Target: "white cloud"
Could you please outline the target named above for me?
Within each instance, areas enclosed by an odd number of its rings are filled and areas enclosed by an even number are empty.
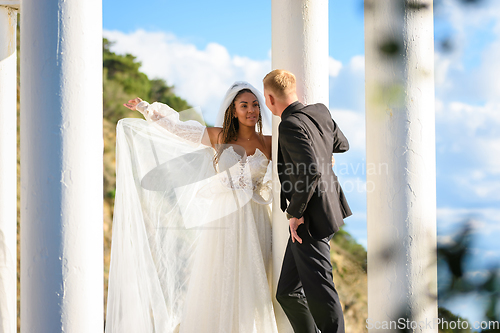
[[[128,53],[133,54],[142,64],[141,70],[151,78],[161,78],[166,80],[169,85],[174,85],[176,93],[195,106],[200,106],[206,120],[213,123],[219,107],[225,93],[232,83],[236,81],[246,81],[254,85],[257,89],[262,90],[262,78],[271,68],[271,60],[257,61],[244,57],[230,55],[225,47],[215,43],[211,43],[203,50],[198,49],[195,45],[182,41],[173,34],[162,32],[149,32],[142,30],[138,30],[129,34],[118,31],[104,31],[104,36],[114,43],[111,50],[121,54]]]
[[[445,103],[438,99],[436,113],[436,148],[438,155],[438,172],[443,180],[447,179],[458,192],[449,194],[456,196],[461,196],[463,200],[476,201],[486,199],[491,202],[500,200],[500,103],[493,102],[480,106],[470,105],[459,101]]]
[[[454,177],[456,182],[464,193],[467,193],[468,197],[473,195],[476,199],[487,199],[490,201],[497,201],[497,204],[500,200],[500,182],[496,179],[491,179],[491,177],[484,177],[480,180],[470,179],[466,179],[462,176],[457,175]]]
[[[435,75],[437,92],[444,96],[452,98],[465,98],[486,101],[500,101],[500,87],[497,74],[500,70],[500,59],[498,55],[500,51],[500,1],[489,1],[477,6],[465,6],[458,1],[452,0],[443,0],[436,12],[436,20],[441,23],[445,22],[448,30],[448,34],[451,39],[452,48],[451,52],[445,53],[436,52],[435,57]],[[443,24],[437,24],[438,31]]]
[[[438,246],[451,246],[455,244],[457,244],[456,243],[452,236],[448,235],[444,236],[438,236],[437,238],[437,242]]]
[[[500,208],[468,208],[446,207],[437,208],[437,218],[439,222],[438,225],[439,229],[443,230],[443,242],[450,233],[451,230],[451,237],[459,230],[459,226],[466,222],[470,225],[474,233],[477,233],[485,235],[492,233],[500,234]]]
[[[349,64],[351,69],[355,72],[362,73],[363,73],[364,76],[365,62],[365,56],[363,55],[359,55],[352,57]]]
[[[465,277],[466,279],[478,282],[482,282],[483,281],[489,277],[489,271],[487,270],[477,270],[473,271],[465,272]]]
[[[438,10],[436,10],[437,19],[445,19],[450,22],[450,23],[457,33],[464,34],[468,32],[472,29],[482,27],[486,21],[492,20],[496,21],[494,26],[494,30],[496,33],[500,33],[500,3],[497,1],[484,1],[483,4],[473,5],[469,6],[461,4],[460,1],[452,0],[443,0],[440,4]]]
[[[438,47],[435,54],[436,122],[437,182],[438,204],[459,207],[497,207],[500,199],[500,86],[497,82],[500,66],[500,1],[484,1],[479,5],[466,5],[462,2],[454,0],[443,0],[435,9],[435,23],[437,38],[450,37],[452,48],[450,52],[444,52]]]
[[[338,76],[339,73],[343,66],[341,62],[331,57],[329,57],[329,76],[334,77]]]
[[[365,119],[364,114],[355,111],[343,109],[330,108],[330,110],[332,117],[336,122],[346,137],[348,138],[350,146],[350,150],[358,150],[364,153],[365,149]]]
[[[447,90],[451,89],[453,85],[451,81],[448,78],[450,67],[454,62],[451,56],[444,55],[439,53],[435,53],[434,64],[435,62],[434,74],[436,87],[440,87],[440,89]]]
[[[346,65],[341,67],[337,75],[335,76],[330,76],[330,104],[331,108],[352,110],[364,115],[364,71],[365,61],[364,55],[357,55],[352,57]]]
[[[498,84],[498,73],[500,73],[500,57],[498,56],[500,53],[500,34],[497,40],[484,49],[482,56],[482,61],[479,69],[471,74],[471,83],[476,87],[475,91],[486,99],[500,102],[500,84]]]

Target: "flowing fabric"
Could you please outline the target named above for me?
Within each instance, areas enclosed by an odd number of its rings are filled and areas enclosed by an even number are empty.
[[[127,118],[119,121],[117,128],[117,183],[114,214],[106,325],[106,333],[139,332],[217,332],[238,333],[277,332],[270,291],[271,253],[271,228],[270,213],[272,164],[258,148],[252,156],[241,155],[231,146],[224,150],[215,170],[213,166],[214,149],[203,144],[207,138],[206,127],[195,121],[180,122],[178,113],[161,103],[145,104],[143,106],[148,121]],[[157,121],[151,121],[151,114],[161,114]]]

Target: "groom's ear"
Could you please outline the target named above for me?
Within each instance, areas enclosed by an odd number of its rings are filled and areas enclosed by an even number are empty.
[[[268,94],[268,99],[269,97],[270,104],[274,106],[275,104],[275,99],[273,95],[272,94]]]

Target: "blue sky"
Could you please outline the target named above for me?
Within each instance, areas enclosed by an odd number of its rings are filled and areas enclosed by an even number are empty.
[[[435,8],[435,39],[437,190],[438,222],[438,234],[440,242],[451,242],[461,222],[469,218],[474,220],[476,238],[471,252],[479,259],[472,261],[467,273],[480,278],[488,264],[500,262],[500,247],[497,240],[500,236],[500,80],[500,1],[483,0],[481,6],[469,6],[458,0],[440,0]],[[251,2],[146,0],[141,2],[126,0],[103,0],[103,15],[104,35],[116,43],[113,48],[114,52],[134,54],[143,63],[142,70],[152,78],[159,77],[176,86],[176,92],[195,106],[200,106],[207,122],[212,123],[223,96],[230,84],[237,80],[246,80],[261,89],[261,79],[271,68],[271,0],[255,0]],[[362,244],[366,247],[366,194],[363,189],[365,184],[364,87],[364,49],[363,8],[361,0],[329,0],[330,110],[351,143],[351,150],[346,154],[337,156],[337,169],[355,214],[346,221],[346,228]],[[476,321],[479,317],[470,302],[461,305],[457,303],[448,305],[452,309]],[[444,39],[450,39],[451,49],[445,50],[441,46]]]
[[[255,0],[246,2],[210,1],[192,1],[148,0],[140,2],[140,9],[136,9],[138,2],[127,0],[103,0],[103,27],[107,30],[117,30],[128,33],[141,29],[152,31],[163,31],[172,33],[185,42],[190,43],[203,50],[209,43],[217,43],[226,47],[230,54],[250,57],[255,60],[264,60],[269,58],[269,51],[271,47],[271,0]],[[364,54],[363,27],[363,17],[362,0],[353,0],[345,1],[335,0],[329,2],[330,32],[330,54],[340,61],[348,61],[354,54]],[[341,28],[349,25],[349,29]]]

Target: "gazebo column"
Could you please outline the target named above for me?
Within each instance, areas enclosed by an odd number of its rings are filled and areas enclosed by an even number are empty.
[[[21,247],[21,331],[45,333],[60,332],[103,332],[103,207],[102,160],[103,148],[102,123],[102,0],[21,0]]]
[[[17,253],[16,248],[17,240],[17,146],[17,79],[16,70],[17,64],[16,37],[18,1],[0,1],[0,332],[15,333],[17,326]]]
[[[297,83],[297,89],[299,100],[304,103],[309,104],[320,102],[328,106],[329,102],[328,59],[328,0],[272,0],[272,69],[287,69],[296,75]],[[288,228],[288,221],[280,208],[280,184],[275,166],[275,176],[273,180],[273,192],[274,196],[273,207],[273,289],[275,294],[281,268],[282,261],[289,235]],[[293,331],[279,304],[275,302],[275,309],[280,333]],[[277,161],[277,145],[279,117],[273,116],[273,161]]]
[[[433,0],[365,0],[366,104],[366,146],[367,164],[372,172],[367,172],[367,181],[373,190],[367,193],[368,259],[368,304],[369,332],[400,332],[395,329],[375,328],[385,323],[403,318],[411,332],[438,332],[437,325],[424,325],[437,317],[436,216],[436,185],[434,80]],[[417,328],[417,323],[425,323],[422,328]]]

